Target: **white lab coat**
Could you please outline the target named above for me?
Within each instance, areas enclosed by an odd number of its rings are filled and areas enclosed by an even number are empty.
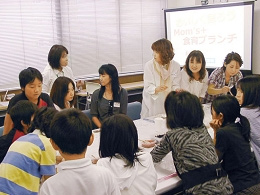
[[[163,114],[165,113],[164,104],[165,99],[169,92],[177,89],[180,88],[181,75],[180,72],[180,64],[173,60],[171,61],[169,66],[170,74],[170,79],[168,89],[166,92],[161,92],[157,94],[155,94],[155,88],[161,85],[161,75],[155,70],[154,63],[154,59],[152,59],[145,64],[144,71],[144,83],[143,98],[142,105],[141,118],[143,118],[151,116],[155,116],[159,114]]]

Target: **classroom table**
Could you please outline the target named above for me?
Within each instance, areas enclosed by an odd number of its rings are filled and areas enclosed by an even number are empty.
[[[2,101],[4,102],[0,102],[0,111],[6,111],[8,107],[9,101]]]
[[[181,184],[181,180],[180,179],[177,175],[175,169],[172,158],[170,153],[159,163],[154,165],[157,172],[158,178],[157,183],[156,194],[160,194],[164,192],[168,191],[180,185]],[[137,127],[139,140],[142,140],[149,139],[153,138],[154,132],[153,134],[154,130],[155,123],[145,120],[140,119],[135,121],[134,122],[136,126]],[[93,130],[94,134],[94,141],[92,145],[87,148],[86,158],[87,157],[91,158],[95,157],[99,157],[98,152],[100,136],[100,134],[99,130]],[[151,148],[144,148],[140,145],[142,145],[142,141],[139,141],[139,147],[145,151],[149,152],[153,149]]]
[[[0,102],[0,126],[3,126],[4,125],[4,121],[8,106],[9,102],[10,101],[2,101],[4,102]]]
[[[173,189],[181,185],[181,180],[177,175],[173,162],[172,158],[171,153],[170,153],[165,156],[160,163],[155,163],[155,167],[157,174],[158,178],[157,179],[157,187],[155,191],[156,194],[161,194],[168,191]],[[156,133],[156,129],[157,127],[154,121],[155,118],[161,117],[164,115],[157,115],[159,116],[136,120],[134,122],[138,130],[139,146],[142,150],[149,152],[153,149],[151,148],[143,148],[142,145],[142,141],[140,140],[158,139],[160,138],[155,138]],[[93,130],[94,136],[94,141],[92,145],[87,148],[87,150],[86,157],[91,158],[95,157],[95,158],[99,157],[98,152],[100,136],[99,128],[95,130]],[[204,123],[208,129],[210,135],[213,137],[213,130],[210,128],[209,123],[211,119],[210,106],[209,104],[205,104],[207,105],[203,105],[204,113],[205,111]]]
[[[96,89],[100,88],[100,85],[97,83],[90,82],[86,82],[86,89],[81,90],[77,92],[76,91],[77,103],[77,108],[80,108],[80,104],[84,105],[85,109],[84,107],[85,110],[90,109],[91,97],[91,96]],[[131,96],[139,94],[141,94],[144,86],[143,81],[137,81],[139,82],[135,82],[125,83],[121,84],[121,87],[127,90],[128,94],[128,97]],[[80,102],[83,100],[84,103]]]

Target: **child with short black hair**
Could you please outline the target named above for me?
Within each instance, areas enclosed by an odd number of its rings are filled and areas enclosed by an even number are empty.
[[[18,138],[27,134],[27,131],[30,126],[32,119],[34,116],[35,111],[37,110],[37,106],[31,102],[27,100],[21,100],[11,108],[10,112],[10,116],[14,124],[14,128],[7,134],[0,137],[0,163],[1,163],[7,152],[11,144],[18,139]]]
[[[41,74],[37,69],[30,67],[28,67],[20,72],[19,77],[20,86],[22,91],[22,93],[15,95],[10,101],[8,105],[7,111],[4,122],[4,128],[3,135],[7,134],[13,127],[13,122],[10,116],[10,110],[18,101],[23,100],[28,100],[33,103],[37,105],[39,109],[40,108],[44,106],[51,107],[53,107],[53,103],[48,94],[42,93],[42,83],[43,79]]]
[[[63,110],[56,114],[51,125],[51,143],[56,150],[58,150],[61,155],[65,160],[58,165],[58,173],[43,183],[43,184],[40,190],[40,195],[73,194],[120,194],[120,191],[116,182],[112,174],[105,168],[92,165],[91,160],[85,157],[87,146],[92,144],[94,137],[91,128],[91,121],[84,113],[76,109],[72,108]]]
[[[37,107],[36,105],[31,102],[27,100],[21,100],[11,108],[10,112],[10,116],[14,124],[14,128],[24,133],[25,134],[27,134],[27,131],[31,124],[32,119],[33,121],[34,114],[38,108]]]
[[[127,116],[123,114],[118,114],[110,117],[105,120],[101,127],[100,144],[99,150],[100,158],[97,163],[99,166],[103,166],[109,168],[115,176],[120,188],[122,195],[143,194],[148,194],[150,195],[155,194],[155,191],[157,183],[157,174],[150,153],[144,152],[139,150],[138,145],[138,135],[136,127],[133,121]]]
[[[56,173],[55,168],[55,151],[52,147],[48,137],[49,136],[49,132],[51,120],[57,112],[55,108],[43,107],[36,111],[32,126],[29,131],[33,131],[33,132],[21,137],[12,144],[9,149],[3,161],[0,165],[0,193],[2,192],[5,194],[21,194],[25,195],[38,194],[40,182],[45,180]]]

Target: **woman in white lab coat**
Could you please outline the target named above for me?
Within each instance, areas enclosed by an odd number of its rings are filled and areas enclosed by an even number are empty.
[[[142,106],[141,117],[143,118],[151,116],[155,116],[159,114],[165,114],[164,106],[164,102],[166,97],[170,91],[177,90],[180,88],[180,79],[181,81],[180,67],[179,63],[173,60],[174,54],[172,45],[170,41],[166,39],[160,39],[153,43],[151,47],[153,51],[154,58],[146,63],[144,69],[144,85]]]

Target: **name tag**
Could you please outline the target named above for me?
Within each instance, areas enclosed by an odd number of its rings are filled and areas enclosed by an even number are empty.
[[[120,102],[114,102],[114,107],[120,108]]]

